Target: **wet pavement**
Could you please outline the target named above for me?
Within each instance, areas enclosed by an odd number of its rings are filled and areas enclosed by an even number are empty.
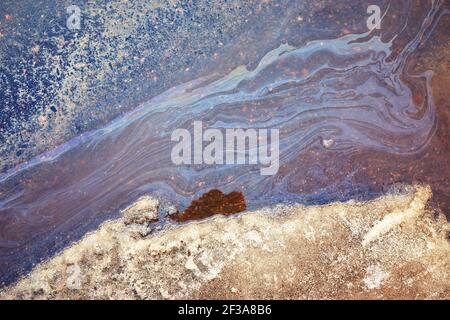
[[[314,204],[353,199],[369,199],[403,184],[429,184],[433,192],[432,204],[450,217],[450,150],[449,43],[450,11],[445,1],[375,1],[385,13],[380,30],[367,31],[367,1],[245,2],[210,5],[209,1],[162,2],[156,7],[147,7],[138,0],[134,5],[112,0],[111,6],[91,3],[82,6],[84,25],[77,34],[65,29],[66,10],[62,4],[52,7],[52,1],[44,1],[40,8],[6,1],[0,5],[3,20],[0,25],[1,61],[1,104],[2,173],[0,177],[0,282],[6,284],[108,219],[142,195],[149,193],[175,203],[187,218],[199,215],[199,206],[226,214],[282,202]],[[200,120],[209,128],[280,129],[280,168],[274,176],[261,176],[259,165],[176,165],[171,161],[172,131],[182,128],[192,131],[193,122]],[[47,15],[56,10],[52,29],[42,20],[26,19],[41,11]],[[21,34],[24,27],[35,42]],[[224,201],[228,194],[233,201]]]

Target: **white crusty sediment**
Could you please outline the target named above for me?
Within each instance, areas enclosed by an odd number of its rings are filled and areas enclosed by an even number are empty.
[[[368,202],[353,201],[317,206],[276,206],[232,217],[217,216],[206,220],[172,228],[144,237],[135,237],[123,219],[105,222],[101,227],[48,261],[38,266],[26,277],[3,291],[0,295],[1,299],[95,299],[137,299],[214,298],[349,299],[363,298],[404,299],[450,299],[450,247],[448,237],[450,226],[444,217],[426,206],[432,194],[429,187],[411,187],[400,194],[389,194]]]

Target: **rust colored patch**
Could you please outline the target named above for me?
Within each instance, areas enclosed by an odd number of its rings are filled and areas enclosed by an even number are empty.
[[[177,214],[170,216],[171,219],[179,222],[202,219],[217,214],[221,214],[226,216],[246,210],[246,204],[244,196],[241,192],[236,191],[226,194],[217,189],[213,189],[204,194],[197,200],[193,200],[190,206],[181,214]]]

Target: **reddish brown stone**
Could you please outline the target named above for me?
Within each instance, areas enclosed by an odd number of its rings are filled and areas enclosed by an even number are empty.
[[[217,214],[221,214],[226,216],[246,210],[246,204],[244,196],[241,192],[232,192],[228,194],[225,194],[219,190],[214,189],[202,195],[198,200],[193,200],[190,206],[181,214],[176,214],[171,216],[171,219],[180,222],[185,221],[202,219]]]

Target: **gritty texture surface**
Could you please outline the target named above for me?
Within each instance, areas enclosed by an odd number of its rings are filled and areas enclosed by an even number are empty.
[[[366,203],[352,201],[321,206],[281,206],[248,213],[232,218],[214,217],[202,222],[188,224],[144,237],[136,238],[122,219],[106,222],[101,227],[55,257],[35,268],[30,275],[0,293],[1,299],[91,299],[98,298],[102,299],[245,298],[328,299],[336,298],[431,299],[448,299],[450,295],[450,248],[448,234],[450,227],[445,218],[427,207],[432,191],[426,187],[410,187]]]
[[[135,224],[143,224],[154,221],[158,219],[158,212],[159,202],[155,199],[154,199],[149,196],[142,196],[134,203],[128,207],[124,209],[122,214],[123,216],[124,222],[126,225]]]
[[[194,1],[161,0],[149,1],[124,1],[120,0],[80,1],[25,0],[21,2],[6,0],[0,3],[0,111],[0,171],[26,160],[96,126],[104,124],[115,117],[179,82],[197,60],[204,60],[233,39],[245,28],[254,10],[261,10],[266,6],[255,1],[244,2],[216,1],[212,3],[206,0]],[[69,16],[66,10],[71,4],[80,7],[81,26],[79,30],[69,30],[66,24]]]

